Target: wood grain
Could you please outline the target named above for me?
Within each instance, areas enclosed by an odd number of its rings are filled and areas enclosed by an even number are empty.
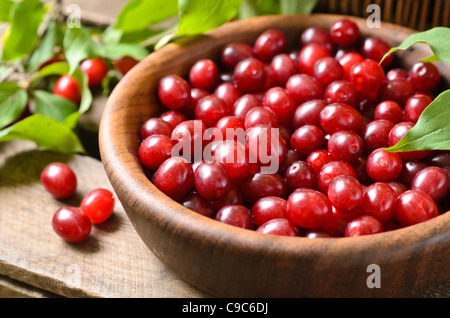
[[[83,196],[95,188],[100,187],[112,190],[100,161],[89,157],[74,155],[63,155],[37,149],[33,143],[22,141],[0,143],[0,274],[5,276],[2,291],[9,289],[11,297],[46,297],[50,294],[68,297],[198,297],[206,295],[181,280],[167,269],[150,251],[138,236],[118,200],[112,217],[103,224],[94,226],[90,238],[79,244],[70,244],[60,239],[52,230],[51,219],[56,209],[64,205],[78,206]],[[64,162],[72,167],[77,175],[79,185],[76,195],[69,200],[61,201],[52,198],[42,187],[39,180],[40,172],[45,165],[54,161]],[[24,288],[28,285],[39,289]],[[13,285],[13,280],[21,283]]]
[[[326,29],[343,16],[312,15],[287,17],[273,16],[261,17],[242,22],[232,22],[203,36],[187,38],[169,45],[148,57],[125,76],[110,96],[100,125],[100,148],[106,172],[132,223],[142,239],[166,266],[193,285],[215,296],[230,297],[398,297],[417,296],[449,278],[450,246],[450,213],[415,226],[381,234],[355,238],[323,239],[310,240],[305,238],[296,238],[262,235],[253,231],[239,229],[201,216],[172,201],[153,186],[140,165],[137,153],[139,142],[138,128],[147,118],[162,111],[155,94],[160,77],[172,73],[185,76],[193,63],[201,58],[217,58],[219,50],[224,44],[234,41],[252,43],[261,32],[274,26],[285,33],[291,45],[297,43],[300,32],[308,26],[315,25]],[[383,23],[381,29],[368,29],[364,19],[356,19],[363,36],[370,34],[381,37],[393,45],[397,45],[414,31],[398,26]],[[367,267],[370,263],[379,265],[382,271],[382,288],[367,288]],[[410,65],[427,52],[417,47],[412,50],[398,54],[405,66]],[[443,74],[449,76],[448,65],[440,65]]]

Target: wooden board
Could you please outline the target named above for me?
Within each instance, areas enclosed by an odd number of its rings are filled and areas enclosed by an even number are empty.
[[[0,273],[7,278],[7,286],[12,284],[10,279],[59,295],[69,297],[202,297],[206,295],[182,281],[167,270],[142,242],[129,221],[121,205],[117,202],[113,216],[103,224],[94,226],[90,237],[85,242],[77,244],[66,243],[52,231],[51,220],[54,212],[63,205],[79,206],[83,196],[95,188],[111,188],[100,161],[89,157],[58,154],[37,149],[32,142],[21,141],[0,143]],[[41,185],[39,179],[40,173],[44,166],[53,161],[65,162],[72,167],[77,175],[79,187],[75,196],[67,201],[56,200],[47,193]],[[47,297],[45,293],[32,292],[23,294],[39,297]]]

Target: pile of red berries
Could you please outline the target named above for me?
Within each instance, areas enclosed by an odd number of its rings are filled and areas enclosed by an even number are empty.
[[[89,237],[92,228],[92,224],[97,224],[105,222],[113,213],[115,201],[113,194],[108,189],[98,188],[90,192],[82,199],[80,207],[65,206],[58,209],[54,214],[52,220],[52,226],[57,235],[69,242],[80,242],[85,240]],[[58,162],[54,162],[47,165],[41,173],[41,182],[45,189],[56,198],[64,200],[71,197],[75,194],[77,187],[77,178],[74,172],[68,165]]]
[[[300,35],[300,49],[288,49],[286,36],[275,28],[261,33],[252,46],[245,43],[229,43],[223,47],[217,60],[203,59],[192,65],[186,78],[173,74],[160,79],[157,95],[166,111],[158,117],[150,118],[141,126],[139,156],[154,185],[167,195],[193,211],[227,224],[268,234],[313,237],[335,237],[367,235],[413,225],[433,218],[449,209],[450,151],[418,151],[398,153],[383,150],[397,143],[416,122],[422,112],[431,102],[440,79],[439,70],[431,63],[417,62],[408,70],[395,67],[394,55],[389,55],[380,66],[380,60],[390,48],[382,39],[373,37],[361,38],[358,25],[346,18],[335,23],[328,31],[317,27],[310,27]],[[185,149],[179,149],[180,144],[210,150],[210,158],[194,156]],[[225,132],[245,131],[245,138],[230,137]],[[262,172],[275,162],[278,166],[272,173]],[[249,145],[268,150],[264,157]]]

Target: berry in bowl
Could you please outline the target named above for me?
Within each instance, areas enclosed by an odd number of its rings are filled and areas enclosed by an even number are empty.
[[[448,65],[439,65],[438,81],[420,80],[418,67],[431,77],[436,77],[433,67],[416,65],[426,50],[420,49],[396,53],[379,65],[380,59],[390,47],[399,45],[413,30],[385,23],[381,29],[368,29],[362,19],[328,15],[306,16],[272,16],[232,22],[201,36],[181,39],[152,54],[127,74],[110,96],[100,126],[100,148],[106,172],[133,225],[144,242],[167,267],[189,283],[215,296],[236,297],[369,297],[418,295],[448,278],[450,237],[449,186],[448,152],[431,151],[402,153],[386,152],[417,122],[417,117],[439,90],[448,87]],[[375,276],[375,284],[368,283]]]

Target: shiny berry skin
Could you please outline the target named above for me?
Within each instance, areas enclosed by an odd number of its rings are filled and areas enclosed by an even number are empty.
[[[273,196],[268,196],[261,198],[254,203],[251,209],[253,216],[254,222],[256,227],[258,227],[269,221],[273,219],[282,218],[286,218],[287,202],[284,198],[277,197]]]
[[[320,114],[320,124],[322,128],[326,133],[331,134],[341,130],[350,130],[355,132],[360,133],[363,127],[363,122],[361,114],[353,107],[349,105],[340,103],[332,103],[323,108]]]
[[[285,52],[287,44],[286,36],[279,30],[275,29],[268,29],[258,36],[253,46],[253,51],[257,58],[265,62],[270,60],[276,55]]]
[[[374,216],[380,223],[385,224],[392,219],[395,213],[394,208],[395,203],[397,195],[394,190],[389,184],[381,182],[376,182],[371,184],[365,189],[364,194],[363,202],[361,210],[364,214]]]
[[[354,85],[356,90],[363,95],[373,94],[378,91],[378,90],[384,81],[385,75],[383,68],[379,64],[373,60],[369,59],[364,59],[364,60],[354,65],[350,71],[349,76],[349,81]]]
[[[250,175],[243,180],[240,186],[240,189],[243,195],[245,201],[253,205],[258,199],[268,196],[274,196],[282,198],[286,197],[287,191],[287,186],[285,181],[283,177],[278,174],[270,174],[256,173]]]
[[[288,147],[285,141],[277,129],[262,125],[258,125],[248,129],[245,138],[245,143],[246,151],[248,154],[250,163],[255,163],[261,166],[267,167],[274,172],[278,171],[279,168],[283,166],[286,160]]]
[[[355,107],[357,103],[358,99],[358,94],[351,83],[345,80],[337,80],[332,82],[325,88],[323,97],[326,102],[330,104],[331,103],[343,103]]]
[[[417,90],[424,91],[430,91],[437,87],[439,83],[440,79],[440,74],[438,69],[433,63],[423,62],[417,62],[413,64],[409,70],[409,76],[411,83],[415,86]]]
[[[236,116],[233,116],[229,115],[231,116],[227,116],[220,118],[216,124],[216,128],[220,130],[224,140],[226,139],[231,140],[240,140],[240,133],[245,131],[245,121],[241,119]]]
[[[89,236],[92,228],[92,224],[89,218],[83,213],[79,209],[72,207],[62,207],[55,212],[52,219],[52,227],[56,234],[66,241],[74,243],[78,243],[86,240]]]
[[[192,191],[189,193],[178,202],[183,205],[185,207],[201,215],[214,219],[216,214],[216,213],[210,201],[207,200],[198,194],[197,192]]]
[[[314,72],[314,66],[316,62],[320,59],[324,57],[330,57],[331,55],[329,51],[323,46],[319,44],[315,43],[310,43],[305,46],[300,50],[298,60],[298,68],[300,73],[303,73],[308,75],[313,76]]]
[[[203,154],[203,150],[206,145],[206,141],[204,137],[205,133],[207,132],[205,124],[200,120],[188,120],[179,124],[174,128],[172,132],[171,139],[176,142],[178,149],[183,156],[190,159],[195,159],[196,155],[200,154],[201,155]]]
[[[423,222],[438,216],[439,214],[436,204],[432,198],[426,193],[420,190],[415,189],[413,190],[408,190],[398,196],[395,205],[395,213],[399,222],[402,227],[406,227]]]
[[[287,90],[281,87],[271,87],[265,94],[263,100],[263,105],[273,110],[277,116],[279,122],[286,124],[290,124],[296,106],[295,102],[293,98]]]
[[[158,87],[158,95],[159,99],[163,105],[171,110],[175,110],[179,111],[186,107],[188,107],[191,99],[191,89],[189,85],[186,80],[177,75],[167,75],[160,80]]]
[[[172,153],[172,149],[175,143],[169,136],[157,134],[155,134],[148,137],[142,141],[138,149],[138,153],[140,161],[145,168],[155,171],[166,160],[171,157]]]
[[[214,91],[214,95],[220,98],[225,101],[228,107],[230,112],[231,112],[233,106],[237,99],[241,97],[242,93],[235,87],[235,85],[229,82],[225,82],[220,84],[216,87]]]
[[[408,80],[409,76],[408,71],[405,70],[401,68],[396,68],[389,70],[386,74],[386,80],[388,81],[400,79],[404,80]]]
[[[214,127],[219,120],[224,117],[230,114],[230,111],[225,101],[222,99],[214,95],[210,95],[202,98],[198,101],[194,112],[195,118],[202,121],[207,128]]]
[[[285,53],[274,56],[270,63],[270,67],[273,80],[275,85],[284,87],[288,79],[292,76],[298,73],[297,64],[288,54]]]
[[[346,53],[337,59],[343,68],[345,73],[345,78],[348,79],[349,77],[350,71],[353,66],[364,60],[363,56],[357,52],[350,52]]]
[[[217,85],[220,79],[219,69],[215,62],[209,59],[201,59],[194,64],[189,71],[189,80],[190,86],[212,92]]]
[[[359,28],[355,22],[349,19],[343,19],[336,22],[330,27],[329,33],[332,40],[337,44],[341,46],[349,46],[353,44],[358,40],[360,33]]]
[[[267,74],[266,72],[265,65],[259,60],[253,57],[249,57],[239,62],[236,66],[233,73],[233,80],[236,86],[241,92],[246,93],[251,93],[260,91],[264,88],[266,81]]]
[[[113,61],[113,65],[116,70],[118,71],[123,75],[127,74],[131,69],[139,63],[139,61],[130,56],[125,56],[120,58]]]
[[[353,220],[348,223],[345,229],[345,237],[356,237],[366,235],[370,235],[384,232],[383,226],[376,218],[367,215],[363,215]]]
[[[327,192],[328,197],[332,205],[337,209],[343,213],[351,213],[360,209],[363,202],[363,195],[364,193],[363,188],[359,181],[354,177],[347,175],[341,175],[332,179],[329,184]]]
[[[76,192],[77,186],[77,178],[75,174],[71,168],[67,165],[63,163],[58,162],[54,162],[47,165],[42,171],[40,177],[41,182],[45,189],[56,198],[61,199],[66,199],[72,196]]]
[[[427,166],[428,165],[421,161],[417,160],[404,160],[401,174],[398,180],[400,182],[409,187],[411,186],[411,183],[417,173],[421,170],[427,167]]]
[[[380,100],[390,100],[398,103],[403,108],[408,98],[415,94],[415,89],[413,85],[410,81],[402,79],[396,79],[394,80],[389,80],[384,82],[380,87],[378,93]]]
[[[367,157],[366,168],[368,174],[371,179],[378,182],[384,182],[395,181],[400,176],[402,169],[402,159],[398,153],[385,151],[383,147],[375,150]]]
[[[179,157],[171,157],[162,163],[161,165],[154,174],[152,178],[152,183],[162,192],[174,200],[179,200],[185,196],[194,186],[194,174],[192,166],[186,159]]]
[[[225,140],[223,141],[219,141],[216,147],[215,146],[213,157],[214,161],[224,167],[226,171],[232,182],[236,183],[240,183],[250,172],[250,164],[247,159],[245,150],[245,146],[241,143],[237,141],[231,140]]]
[[[333,160],[324,165],[321,169],[318,175],[318,185],[319,189],[322,193],[327,194],[328,190],[329,183],[336,177],[342,175],[348,175],[357,178],[357,174],[353,167],[349,163],[342,161],[337,161]]]
[[[241,205],[231,205],[227,205],[221,208],[217,213],[214,219],[220,222],[241,228],[250,230],[254,230],[254,224],[252,216],[249,210],[245,206]]]
[[[379,148],[384,148],[389,147],[389,135],[394,125],[391,121],[384,119],[378,119],[372,121],[365,126],[363,132],[361,136],[364,142],[364,151],[367,156],[373,151]]]
[[[324,165],[332,161],[333,161],[327,149],[319,149],[313,151],[307,156],[305,160],[313,169],[317,176],[318,174],[319,176],[320,171]]]
[[[301,236],[297,226],[290,220],[286,218],[276,218],[278,219],[273,219],[263,224],[256,229],[256,232],[266,234],[285,236],[290,236],[294,237]]]
[[[228,174],[226,169],[221,165],[217,163],[213,162],[203,162],[196,168],[194,176],[194,180],[195,188],[200,195],[206,199],[210,201],[214,201],[219,199],[228,193],[230,190],[232,182]]]
[[[325,106],[327,106],[327,102],[321,99],[314,99],[303,103],[298,106],[295,111],[292,120],[292,127],[295,129],[299,128],[304,125],[311,125],[320,126],[320,113]]]
[[[101,85],[103,80],[106,76],[108,74],[109,68],[105,61],[101,58],[96,58],[94,59],[87,59],[82,62],[79,67],[83,72],[87,74],[89,87],[97,87]]]
[[[294,131],[291,137],[290,142],[291,148],[295,150],[305,157],[309,155],[312,151],[323,147],[325,144],[325,134],[322,129],[317,126],[313,125],[304,125]]]
[[[265,125],[271,127],[278,127],[278,118],[274,111],[270,108],[265,106],[258,106],[249,110],[246,114],[244,124],[246,129],[253,127],[257,125]]]
[[[394,124],[396,124],[402,121],[403,121],[403,111],[399,104],[394,101],[388,100],[386,100],[381,102],[376,106],[374,110],[373,119],[376,120],[382,119],[391,121]]]
[[[411,183],[411,189],[421,190],[427,193],[436,203],[440,202],[448,195],[450,187],[450,182],[448,173],[442,168],[433,166],[429,166],[422,169],[415,175]]]
[[[233,105],[232,110],[232,115],[233,115],[245,121],[245,117],[248,111],[254,107],[261,106],[262,106],[262,102],[258,100],[258,99],[255,95],[251,94],[245,94],[241,96],[241,97],[237,99]]]
[[[398,143],[409,130],[414,127],[414,123],[405,121],[403,121],[393,126],[389,134],[388,139],[389,146],[393,146]],[[418,160],[422,159],[430,153],[426,150],[418,150],[416,151],[400,152],[398,153],[402,159],[409,160]]]
[[[55,95],[63,97],[77,104],[81,101],[81,95],[79,86],[76,80],[72,77],[68,75],[61,75],[63,76],[59,77],[54,86],[53,92]]]
[[[297,105],[301,104],[308,101],[318,99],[322,99],[323,92],[323,88],[319,81],[313,77],[309,75],[305,74],[295,74],[288,79],[285,87],[292,97]]]
[[[327,223],[331,217],[332,205],[327,196],[317,190],[309,189],[297,189],[288,197],[287,204],[287,217],[300,227],[310,229],[315,229],[319,228]]]
[[[254,57],[253,48],[249,45],[245,43],[236,42],[234,43],[229,43],[225,45],[222,49],[220,53],[220,58],[219,56],[221,66],[228,70],[233,70],[236,65],[242,60],[249,57]]]
[[[173,127],[167,122],[160,118],[148,118],[142,125],[140,129],[140,136],[142,140],[143,140],[152,135],[158,134],[163,135],[170,137],[172,133]]]
[[[420,116],[425,109],[432,101],[432,100],[428,95],[422,94],[416,94],[412,96],[406,101],[404,108],[404,119],[409,122],[416,123],[418,120]]]
[[[194,117],[194,114],[197,103],[200,99],[206,96],[209,96],[210,94],[209,92],[203,89],[195,88],[191,88],[190,95],[190,101],[188,105],[181,110],[184,115],[190,117]]]
[[[379,38],[375,37],[368,37],[363,40],[360,50],[362,55],[366,58],[371,59],[379,63],[383,57],[391,48],[385,41]],[[390,53],[385,59],[382,64],[383,67],[387,67],[391,65],[393,61],[394,55]]]
[[[314,66],[313,76],[321,83],[323,87],[327,86],[331,83],[338,80],[344,79],[345,73],[344,69],[338,61],[333,57],[324,57],[318,60],[317,60]]]
[[[363,153],[364,148],[364,144],[363,140],[359,135],[352,131],[343,130],[334,133],[330,137],[327,144],[330,155],[334,160],[342,160],[351,163],[355,162]]]
[[[329,33],[324,29],[320,27],[313,26],[309,27],[303,31],[300,37],[300,43],[302,47],[312,43],[320,45],[327,49],[331,55],[335,49],[335,44],[332,39]]]
[[[172,129],[176,127],[179,124],[187,120],[186,116],[183,113],[175,111],[167,111],[162,114],[161,114],[159,118],[160,118],[171,125]]]
[[[304,188],[317,189],[317,176],[313,169],[309,164],[304,161],[295,161],[285,170],[284,175],[288,189],[291,192],[298,188]]]
[[[105,222],[112,214],[114,210],[115,200],[112,192],[106,189],[99,188],[91,191],[84,197],[82,201],[80,206],[80,210],[90,219],[93,224],[97,224]]]

